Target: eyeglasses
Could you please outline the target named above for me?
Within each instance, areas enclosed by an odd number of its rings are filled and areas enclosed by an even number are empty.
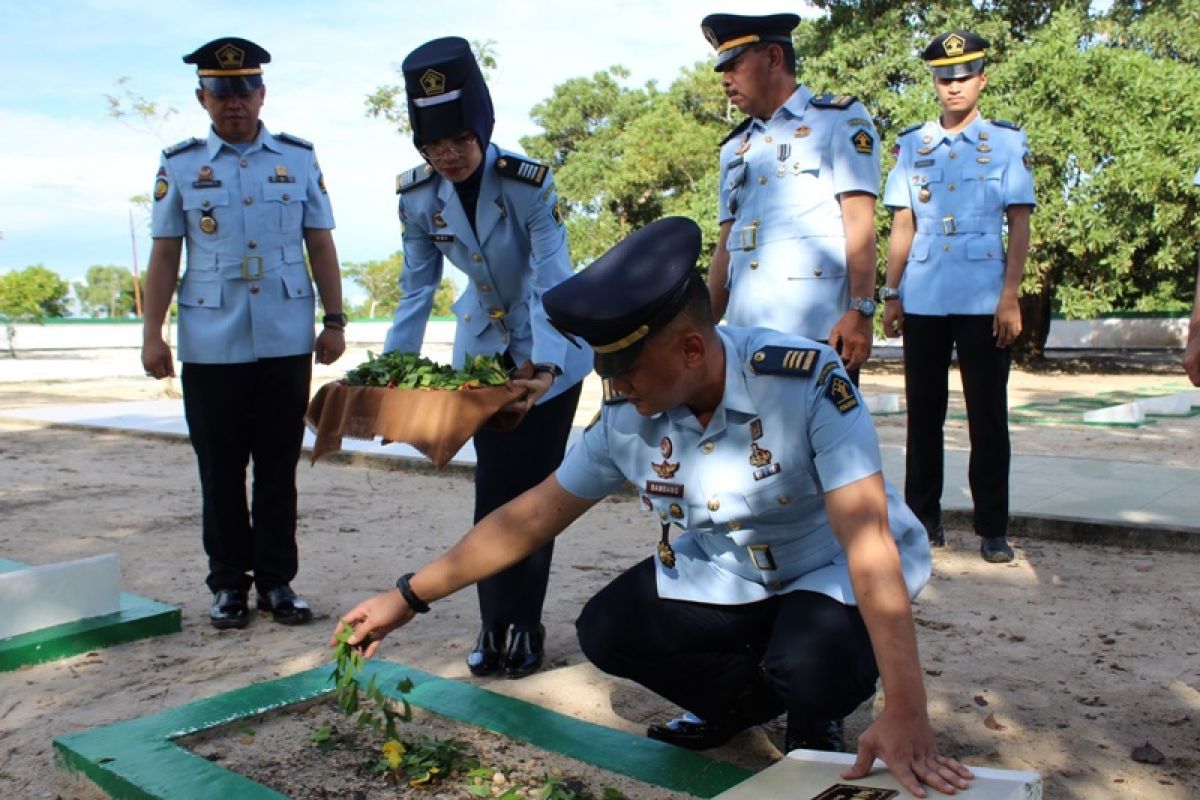
[[[440,160],[452,155],[462,157],[478,140],[474,134],[468,132],[446,139],[439,140],[435,143],[423,146],[418,150],[422,155],[431,160]]]

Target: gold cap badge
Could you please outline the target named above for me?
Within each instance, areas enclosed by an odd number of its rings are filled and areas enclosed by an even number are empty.
[[[429,69],[420,77],[420,83],[427,96],[442,94],[445,90],[445,76],[433,69]]]
[[[949,35],[944,41],[943,46],[946,57],[955,57],[963,54],[965,46],[965,39],[957,33]]]
[[[244,50],[228,42],[215,53],[221,68],[241,68],[243,65],[245,54]]]

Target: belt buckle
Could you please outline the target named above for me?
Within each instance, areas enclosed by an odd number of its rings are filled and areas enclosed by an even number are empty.
[[[955,235],[957,232],[957,226],[955,218],[953,215],[948,215],[942,218],[943,235]]]
[[[770,549],[768,544],[752,544],[747,546],[750,557],[756,569],[763,571],[773,571],[777,569],[776,563]]]
[[[263,267],[263,256],[244,256],[242,260],[242,277],[247,280],[258,280],[262,278],[264,274]],[[251,273],[251,264],[256,263],[256,272]]]
[[[753,226],[744,227],[740,230],[741,246],[741,250],[755,250],[757,242],[757,226]]]

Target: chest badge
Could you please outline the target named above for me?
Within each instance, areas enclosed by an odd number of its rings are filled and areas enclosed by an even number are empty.
[[[199,180],[211,180],[213,176],[213,171],[211,165],[204,165],[199,168],[198,173]]]
[[[651,465],[658,477],[664,479],[668,479],[673,478],[678,471],[680,466],[680,462],[671,463],[665,459],[663,463],[659,464],[652,461]]]
[[[991,158],[987,156],[982,156],[977,158],[977,163],[983,164],[987,164],[991,162]]]
[[[296,179],[288,174],[288,171],[286,165],[280,164],[275,166],[275,175],[270,177],[269,180],[272,183],[294,183]]]
[[[440,211],[435,211],[432,217],[432,220],[434,225],[439,228],[445,228],[447,225]]]
[[[746,133],[742,141],[735,151],[735,155],[744,155],[750,149],[751,145],[750,134]]]
[[[985,141],[989,140],[989,135],[987,131],[980,131],[979,136],[980,140]]]
[[[669,437],[664,436],[660,442],[660,451],[665,459],[669,459],[673,452],[673,445]]]
[[[933,152],[937,148],[934,146],[925,146],[927,147],[918,148],[917,153],[922,156],[927,155]]]
[[[772,459],[772,455],[771,451],[765,449],[752,442],[751,445],[751,453],[749,457],[749,461],[752,466],[761,467],[771,463]]]
[[[222,185],[221,180],[213,180],[213,168],[209,165],[204,165],[198,168],[197,180],[193,181],[193,188],[216,188]]]
[[[750,435],[752,440],[757,440],[761,438],[763,434],[763,427],[761,418],[754,418],[749,424]]]
[[[198,222],[198,226],[203,233],[211,235],[215,233],[218,229],[218,223],[212,215],[212,211],[206,211]]]
[[[794,134],[794,138],[806,138],[811,134],[812,130],[810,126],[802,125],[795,129]]]
[[[932,134],[927,133],[922,136],[922,143],[928,144],[933,140]]]
[[[928,187],[929,186],[921,186],[917,194],[918,202],[924,203],[928,203],[933,195]]]
[[[990,145],[985,143],[977,146],[977,152],[987,153],[991,152],[992,149]]]

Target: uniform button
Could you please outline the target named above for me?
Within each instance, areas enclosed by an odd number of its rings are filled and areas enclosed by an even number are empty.
[[[752,260],[749,265],[752,270],[754,270],[758,268],[759,264],[760,263],[756,260]]]
[[[210,201],[206,200],[203,200],[201,204],[203,208],[209,208],[211,205]]]
[[[956,187],[956,185],[952,183],[948,185],[948,190],[951,191],[955,191]]]
[[[503,344],[507,344],[509,340],[507,336],[505,336],[501,338],[501,343]]]
[[[987,253],[987,257],[989,258],[993,258],[994,256],[993,251],[988,251]]]
[[[767,143],[771,143],[772,141],[772,137],[768,135],[764,137],[764,141]]]
[[[464,318],[464,322],[470,322],[471,318],[471,314],[465,314],[463,320]]]
[[[711,441],[706,441],[702,444],[701,449],[704,454],[711,454],[715,449],[715,444]]]
[[[953,152],[952,150],[949,154],[949,158],[953,159],[957,158],[957,153]]]
[[[765,185],[767,182],[768,178],[764,175],[765,176],[760,176],[759,181],[760,185]]]
[[[479,286],[480,291],[486,293],[490,293],[492,290],[490,286],[491,285],[483,284]]]
[[[480,254],[476,253],[472,255],[472,257],[473,261],[477,262],[481,262],[482,258]]]
[[[248,167],[248,161],[244,159],[240,161],[240,166],[244,168]]]
[[[249,196],[245,196],[243,201],[245,205],[249,206],[253,203],[253,199]]]
[[[824,273],[821,267],[817,266],[818,267],[814,267],[813,272],[814,276],[819,277]]]
[[[203,305],[205,301],[203,297],[197,299],[197,304],[199,305]]]
[[[947,244],[943,246],[944,253],[945,252],[950,252],[952,247],[948,244]]]
[[[250,240],[248,243],[248,248],[253,249],[257,248],[257,242],[254,240]]]
[[[778,498],[778,503],[781,505],[787,505],[790,501],[790,497],[787,495],[780,495]]]
[[[286,193],[282,195],[282,200],[286,202],[290,200],[290,195]]]
[[[757,217],[752,221],[751,225],[755,227],[759,226],[760,225],[760,221]]]
[[[720,503],[718,499],[712,498],[707,502],[707,507],[710,511],[714,512],[718,511],[720,507]]]
[[[728,523],[729,530],[733,531],[737,531],[741,529],[741,523],[737,520],[733,520]]]
[[[252,285],[249,290],[251,294],[255,294],[259,293],[260,289],[261,288],[257,285]]]

